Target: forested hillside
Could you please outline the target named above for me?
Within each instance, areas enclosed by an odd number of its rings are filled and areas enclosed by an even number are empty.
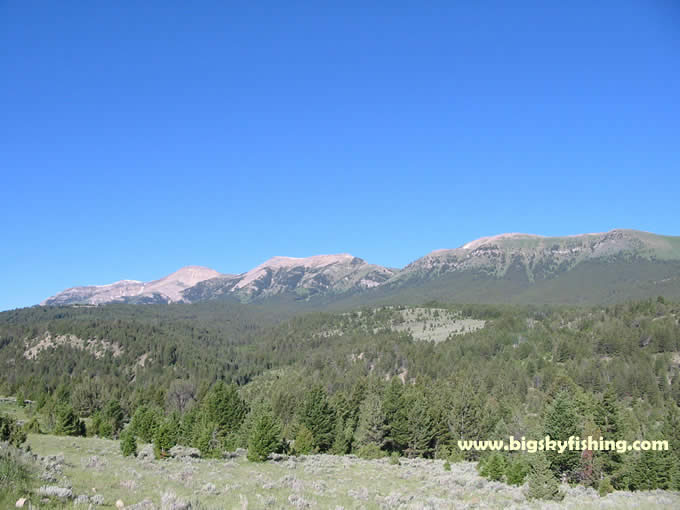
[[[581,308],[427,304],[419,307],[390,306],[333,313],[311,313],[291,317],[289,311],[223,303],[172,305],[31,308],[0,314],[0,393],[30,400],[31,431],[83,434],[79,419],[87,422],[87,433],[116,437],[130,421],[129,430],[146,441],[155,440],[160,452],[177,443],[195,446],[209,456],[249,443],[255,425],[266,415],[278,438],[273,449],[293,447],[298,452],[322,451],[378,456],[388,453],[422,457],[477,458],[478,453],[456,451],[456,440],[551,435],[604,435],[611,439],[677,439],[680,393],[680,305],[661,298],[606,307]],[[676,444],[676,450],[664,455],[628,454],[634,462],[623,462],[620,455],[597,454],[598,462],[584,467],[582,458],[548,459],[552,471],[575,482],[596,485],[605,477],[617,488],[669,487],[680,482]],[[496,476],[523,479],[528,467],[526,455],[493,455]]]

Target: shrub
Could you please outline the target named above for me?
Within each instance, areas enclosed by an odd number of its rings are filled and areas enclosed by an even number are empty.
[[[451,465],[449,461],[447,460],[446,460],[443,466],[444,470],[447,471],[451,471]]]
[[[25,493],[30,487],[32,483],[32,475],[31,468],[20,459],[20,452],[16,447],[10,446],[0,450],[0,503],[5,507],[13,506],[13,501],[9,501],[16,495]]]
[[[121,451],[124,456],[137,456],[137,444],[135,435],[129,430],[124,430],[120,435],[120,443]]]
[[[612,492],[613,492],[614,489],[612,485],[611,481],[609,477],[605,477],[604,479],[600,480],[598,490],[599,496],[603,497]]]
[[[372,460],[382,458],[386,456],[386,452],[380,449],[378,445],[374,443],[369,443],[359,448],[356,453],[358,457],[369,460]]]
[[[100,418],[100,420],[98,423],[98,428],[96,432],[96,436],[97,435],[104,438],[113,439],[114,435],[114,429],[112,423],[106,419]]]
[[[0,414],[0,441],[7,441],[12,445],[18,447],[26,441],[26,432],[17,423],[12,417]]]
[[[96,413],[92,414],[89,426],[87,428],[87,436],[96,436],[100,435],[99,429],[100,429],[102,422],[101,416],[99,412],[94,412]]]
[[[42,432],[39,421],[35,416],[23,425],[23,430],[27,433],[42,434]]]
[[[391,465],[400,465],[400,456],[398,452],[392,452],[390,456],[389,461]]]

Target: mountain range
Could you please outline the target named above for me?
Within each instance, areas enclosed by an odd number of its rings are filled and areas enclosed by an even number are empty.
[[[304,258],[274,257],[243,274],[223,274],[205,267],[189,266],[156,281],[148,282],[125,280],[106,285],[73,287],[44,300],[41,305],[103,304],[108,303],[155,303],[196,302],[219,299],[231,299],[247,303],[286,298],[301,302],[325,301],[363,303],[382,301],[418,301],[440,299],[457,302],[587,303],[620,301],[661,295],[680,298],[680,237],[659,235],[641,231],[617,229],[610,232],[559,237],[547,237],[527,234],[511,233],[477,239],[454,249],[436,250],[412,262],[400,270],[372,264],[348,254],[320,255]]]

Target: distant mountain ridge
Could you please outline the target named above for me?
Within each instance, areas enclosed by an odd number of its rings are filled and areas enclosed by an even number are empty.
[[[182,292],[202,281],[221,276],[219,272],[211,269],[199,266],[187,266],[161,279],[149,282],[142,282],[134,280],[124,280],[105,285],[73,287],[43,301],[41,305],[84,304],[101,304],[113,302],[148,303],[164,303],[182,301]]]
[[[260,301],[286,295],[297,300],[308,300],[322,296],[343,299],[350,297],[366,300],[415,295],[423,299],[444,298],[455,301],[484,302],[524,301],[533,302],[590,302],[589,296],[606,300],[632,299],[657,292],[680,296],[680,237],[665,236],[639,231],[618,229],[611,232],[558,237],[513,233],[481,238],[454,249],[436,250],[412,262],[400,270],[375,265],[348,254],[320,255],[305,258],[275,257],[240,275],[221,274],[211,269],[198,266],[188,266],[164,278],[149,283],[126,280],[103,286],[73,287],[45,300],[42,305],[99,304],[116,302],[148,303],[194,302],[217,299],[232,299],[244,302]]]

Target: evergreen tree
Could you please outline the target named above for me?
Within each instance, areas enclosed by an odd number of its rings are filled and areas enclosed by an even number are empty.
[[[115,437],[123,427],[125,414],[118,400],[110,400],[103,409],[101,415],[103,420],[108,424],[106,437]]]
[[[135,435],[129,430],[126,430],[120,433],[120,446],[123,456],[137,456],[137,444]]]
[[[661,439],[669,441],[669,450],[662,452],[656,452],[663,456],[668,470],[668,488],[672,490],[680,490],[680,408],[671,403],[668,407],[664,420],[662,430]]]
[[[570,436],[579,436],[579,429],[578,427],[579,419],[576,413],[572,400],[566,392],[561,391],[556,394],[554,399],[546,409],[544,415],[544,433],[554,440],[567,441]],[[568,449],[561,453],[554,451],[548,451],[546,454],[552,470],[557,475],[567,474],[569,477],[578,466],[580,454],[577,450],[572,451]]]
[[[501,481],[506,471],[506,461],[504,456],[498,452],[493,452],[479,463],[479,469],[480,475],[494,481]]]
[[[385,432],[385,417],[381,400],[379,395],[374,392],[369,392],[360,408],[359,420],[355,434],[355,445],[360,447],[371,444],[375,445],[379,448],[383,447]]]
[[[598,492],[601,497],[605,497],[608,494],[614,491],[614,488],[609,477],[606,477],[599,481],[598,488]]]
[[[395,377],[388,386],[385,395],[383,403],[383,409],[385,417],[385,437],[384,439],[386,448],[391,451],[402,452],[406,447],[408,439],[408,418],[406,408],[406,403],[403,394],[403,385],[401,381]]]
[[[315,452],[316,451],[314,434],[303,424],[298,429],[293,446],[293,453],[296,455],[307,455]]]
[[[520,455],[513,455],[510,461],[508,462],[505,473],[508,485],[509,484],[518,486],[523,484],[526,477],[530,469],[530,465],[524,457]]]
[[[134,434],[144,443],[151,443],[162,419],[162,414],[158,408],[157,408],[144,405],[137,408],[130,423],[130,427]]]
[[[281,426],[278,420],[269,412],[262,412],[256,419],[248,441],[248,450],[247,457],[250,461],[257,462],[265,461],[270,454],[279,451],[282,439],[281,434]]]
[[[664,456],[655,451],[642,451],[635,460],[629,478],[629,489],[634,490],[642,490],[665,489],[670,485],[670,481],[671,468],[666,461]]]
[[[57,412],[57,416],[55,430],[55,435],[78,436],[85,436],[85,424],[78,418],[70,405],[62,405]]]
[[[178,430],[178,422],[171,418],[162,422],[156,431],[154,439],[154,451],[156,459],[161,459],[167,457],[171,448],[176,445]]]
[[[239,396],[235,385],[227,385],[220,381],[208,392],[203,403],[203,410],[208,421],[215,423],[217,425],[220,436],[224,437],[231,433],[237,433],[248,412],[248,407],[245,401]]]
[[[558,482],[554,474],[546,457],[543,453],[532,454],[532,461],[528,479],[527,499],[532,500],[536,499],[543,500],[553,500],[558,501],[563,499],[564,495],[560,490]]]
[[[483,424],[484,420],[483,403],[481,396],[469,382],[465,382],[457,387],[452,397],[452,405],[448,415],[448,426],[450,438],[454,441],[461,440],[468,440],[481,439],[483,434]],[[473,459],[477,457],[479,453],[473,451],[469,451],[462,454],[469,459]]]
[[[333,444],[330,451],[332,454],[339,455],[347,454],[351,450],[354,428],[351,422],[347,424],[341,419],[339,417],[336,421]]]
[[[669,478],[668,489],[675,491],[680,491],[680,462],[677,456],[671,456],[670,461]]]
[[[12,445],[19,447],[26,441],[27,435],[25,431],[20,427],[14,418],[0,413],[0,441],[7,442]]]
[[[314,440],[314,447],[320,452],[324,452],[328,450],[333,443],[334,421],[334,414],[332,409],[329,404],[327,395],[321,386],[316,386],[306,395],[300,415],[300,421],[312,433]]]
[[[194,447],[198,448],[203,458],[211,458],[209,457],[219,458],[222,453],[222,442],[219,437],[219,430],[216,424],[205,419],[204,419],[195,424],[193,431],[193,436],[192,443]]]
[[[408,435],[407,448],[405,452],[409,457],[417,457],[415,456],[427,457],[431,456],[433,449],[434,433],[434,422],[430,414],[428,406],[424,398],[417,398],[411,405],[408,414]]]
[[[594,420],[602,436],[606,440],[611,440],[616,441],[622,439],[623,435],[622,424],[619,407],[615,391],[612,385],[609,385],[604,393],[601,401],[595,405]],[[610,475],[615,473],[620,469],[622,462],[622,458],[621,454],[614,450],[599,452],[598,456],[602,459],[602,468],[605,473]]]

